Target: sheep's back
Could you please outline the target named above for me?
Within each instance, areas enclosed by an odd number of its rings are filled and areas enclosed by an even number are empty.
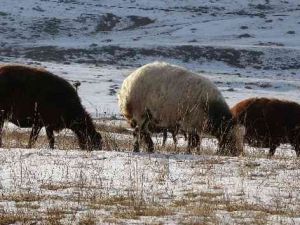
[[[285,101],[277,99],[261,98],[251,98],[243,101],[235,105],[232,109],[233,114],[246,128],[246,138],[250,141],[254,140],[259,141],[266,141],[265,146],[269,147],[269,139],[276,140],[281,143],[285,143],[287,141],[287,136],[293,136],[297,131],[299,134],[300,128],[300,105],[294,102]]]
[[[149,110],[156,121],[162,126],[168,126],[180,121],[189,124],[201,124],[205,119],[205,107],[208,106],[211,101],[219,101],[223,103],[225,102],[222,96],[214,84],[206,78],[186,70],[180,67],[164,63],[156,63],[148,64],[136,70],[126,78],[121,88],[119,95],[119,100],[121,112],[127,117],[138,121],[140,120],[145,109]]]
[[[0,106],[1,110],[9,111],[13,109],[13,115],[15,119],[19,121],[26,120],[26,118],[32,116],[36,104],[40,113],[45,123],[61,123],[61,118],[67,123],[79,115],[83,114],[84,111],[80,99],[75,90],[67,81],[43,69],[19,65],[5,65],[0,67]],[[62,123],[61,126],[65,126]]]

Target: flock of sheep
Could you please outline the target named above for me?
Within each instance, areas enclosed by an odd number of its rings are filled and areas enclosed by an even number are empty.
[[[139,151],[140,140],[144,141],[147,146],[148,152],[154,152],[154,146],[151,137],[151,132],[163,132],[165,142],[167,132],[171,132],[175,141],[177,132],[182,132],[188,135],[188,149],[198,146],[203,134],[209,134],[216,137],[219,143],[218,154],[229,155],[235,156],[240,155],[243,151],[244,142],[256,147],[266,147],[270,148],[269,156],[273,155],[277,147],[282,143],[290,143],[295,149],[297,156],[300,156],[300,105],[294,102],[263,98],[254,98],[246,99],[230,109],[218,88],[208,79],[198,74],[189,71],[181,67],[162,62],[155,62],[143,66],[137,69],[124,80],[118,95],[120,111],[134,130],[134,151]],[[28,147],[34,144],[42,127],[45,127],[50,147],[54,149],[54,137],[53,132],[68,128],[76,134],[81,149],[102,149],[102,136],[97,132],[91,118],[82,105],[74,87],[65,80],[45,70],[41,69],[18,65],[5,65],[0,67],[0,108],[1,112],[0,145],[2,145],[2,132],[4,121],[9,121],[21,127],[32,127]]]

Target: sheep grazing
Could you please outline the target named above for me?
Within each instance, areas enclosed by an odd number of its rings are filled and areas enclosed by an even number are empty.
[[[142,66],[129,75],[124,81],[118,95],[120,110],[130,124],[136,124],[134,135],[135,136],[134,151],[139,151],[139,142],[141,137],[146,142],[149,152],[153,152],[154,148],[148,127],[153,124],[158,127],[171,128],[178,126],[187,133],[191,133],[195,130],[201,138],[201,133],[205,132],[216,136],[219,141],[219,153],[223,154],[238,155],[241,153],[243,148],[242,135],[236,122],[233,118],[229,108],[220,92],[214,84],[206,78],[180,67],[161,62],[155,62]]]
[[[20,65],[4,65],[0,67],[0,109],[1,113],[0,140],[2,146],[2,133],[3,125],[5,120],[9,121],[22,128],[28,128],[32,127],[28,145],[29,149],[34,144],[42,127],[45,127],[47,136],[49,141],[50,148],[54,148],[54,136],[53,131],[57,132],[65,128],[71,129],[76,134],[81,149],[101,149],[102,144],[101,135],[96,131],[91,118],[82,105],[80,99],[72,85],[65,80],[43,69],[34,68]]]
[[[273,156],[277,147],[282,143],[290,143],[294,148],[298,157],[300,156],[300,105],[294,102],[280,100],[276,99],[260,98],[250,98],[240,102],[234,106],[231,110],[234,116],[239,122],[245,126],[245,140],[250,146],[257,147],[262,147],[269,148],[269,156]]]

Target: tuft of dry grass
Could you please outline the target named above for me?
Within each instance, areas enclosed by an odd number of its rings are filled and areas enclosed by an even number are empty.
[[[31,222],[36,221],[41,221],[42,219],[41,217],[27,212],[25,212],[18,210],[16,212],[12,212],[5,210],[1,211],[0,212],[0,223],[1,225],[18,224],[31,224]]]
[[[3,132],[3,147],[8,149],[13,148],[27,148],[31,130],[29,129],[28,129],[17,128],[12,130],[6,131]],[[74,136],[69,134],[67,130],[62,130],[59,134],[55,135],[55,144],[56,148],[68,150],[71,149],[77,149],[79,148],[77,138]],[[31,147],[36,148],[49,148],[49,143],[47,137],[44,135],[40,134],[34,146]]]
[[[88,213],[86,214],[80,218],[78,224],[81,225],[95,225],[97,224],[97,220],[95,216],[90,213]]]
[[[135,200],[133,197],[119,196],[94,196],[96,197],[92,197],[89,199],[85,199],[89,202],[89,206],[93,209],[100,209],[104,207],[102,206],[132,206],[135,204]]]
[[[101,122],[97,122],[96,125],[96,129],[100,131],[109,133],[124,134],[131,135],[134,133],[128,128],[130,127],[124,126],[119,125],[121,124],[115,125],[117,124],[109,124]]]
[[[48,208],[45,213],[45,220],[47,224],[56,225],[64,224],[60,221],[66,217],[66,214],[70,214],[71,212],[67,209],[65,209],[61,207],[50,207],[52,208]]]
[[[148,205],[146,206],[135,206],[131,208],[124,208],[114,212],[113,215],[115,218],[122,219],[132,219],[136,220],[140,218],[141,216],[146,217],[161,217],[173,215],[174,213],[172,210],[162,206],[152,206]]]
[[[16,202],[15,205],[16,208],[20,208],[31,209],[36,210],[40,208],[41,206],[38,204],[30,202]]]
[[[0,201],[6,201],[23,202],[30,202],[41,201],[45,196],[34,193],[26,192],[20,192],[16,193],[2,194],[0,197]]]

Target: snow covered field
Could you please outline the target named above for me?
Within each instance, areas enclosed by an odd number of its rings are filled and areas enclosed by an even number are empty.
[[[231,106],[243,99],[256,96],[276,97],[300,102],[300,3],[296,0],[244,0],[180,1],[92,0],[0,0],[0,63],[18,63],[41,66],[71,82],[80,81],[79,94],[84,105],[95,119],[107,118],[96,122],[105,142],[104,150],[90,152],[80,151],[73,135],[67,131],[61,133],[57,138],[56,150],[49,150],[43,132],[35,149],[23,149],[29,137],[28,132],[10,125],[5,126],[4,148],[0,149],[0,224],[300,224],[299,184],[300,166],[290,145],[283,145],[277,150],[274,158],[267,159],[267,149],[256,149],[247,147],[243,156],[235,158],[215,156],[216,143],[208,138],[203,142],[201,151],[189,155],[184,153],[186,144],[181,136],[179,140],[179,148],[175,149],[170,137],[167,147],[161,147],[161,136],[155,136],[156,153],[151,155],[144,153],[132,153],[132,138],[127,126],[119,113],[116,94],[125,77],[136,68],[146,63],[161,60],[180,65],[202,74],[215,82]]]
[[[277,157],[272,160],[257,156],[236,158],[222,157],[207,155],[196,156],[192,155],[165,153],[145,154],[135,154],[128,152],[105,151],[93,152],[38,149],[2,149],[0,170],[1,184],[1,197],[0,218],[11,218],[28,224],[32,221],[38,221],[42,224],[55,224],[59,222],[63,224],[87,224],[102,223],[154,224],[300,224],[299,211],[299,180],[300,176],[299,161],[293,157]]]

